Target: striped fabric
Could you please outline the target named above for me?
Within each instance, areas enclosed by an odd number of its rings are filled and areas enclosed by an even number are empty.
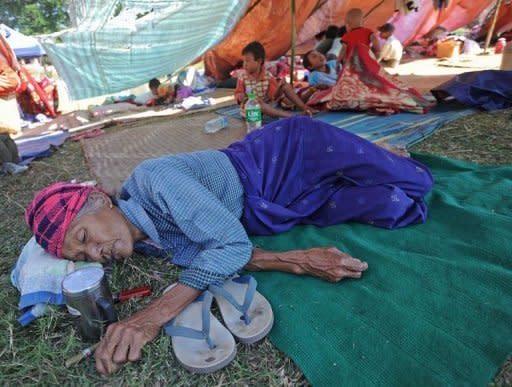
[[[247,7],[249,0],[186,0],[182,1],[168,0],[124,0],[120,2],[109,0],[72,0],[70,6],[71,19],[75,28],[59,36],[62,42],[47,39],[42,44],[55,65],[59,74],[67,84],[72,98],[81,99],[120,91],[146,83],[151,78],[169,74],[188,64],[207,50],[222,40],[235,25]],[[117,7],[122,3],[122,9]]]
[[[247,94],[250,91],[254,92],[258,98],[267,103],[271,101],[275,96],[275,87],[270,88],[271,84],[272,76],[269,71],[265,71],[264,75],[264,79],[256,80],[250,80],[245,72],[239,77],[239,81],[243,84],[244,90]]]
[[[211,284],[222,284],[226,278],[243,268],[250,258],[252,251],[252,245],[240,221],[243,209],[244,191],[236,171],[226,155],[219,151],[213,150],[167,156],[142,162],[124,183],[118,205],[130,221],[150,238],[172,254],[174,263],[187,268],[180,275],[180,282],[197,289],[205,289]]]

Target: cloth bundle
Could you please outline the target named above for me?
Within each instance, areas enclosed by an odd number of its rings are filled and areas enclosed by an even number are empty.
[[[59,258],[47,252],[37,243],[33,236],[24,247],[18,260],[14,268],[11,273],[11,282],[20,292],[19,308],[22,312],[21,316],[18,320],[22,326],[26,326],[35,319],[45,314],[48,308],[48,304],[63,305],[65,302],[61,286],[62,281],[66,275],[76,270],[86,267],[102,267],[101,263],[75,262]]]

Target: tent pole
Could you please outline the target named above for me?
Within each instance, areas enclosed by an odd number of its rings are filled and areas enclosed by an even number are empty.
[[[486,38],[484,49],[484,54],[487,54],[488,49],[493,35],[499,12],[501,6],[502,0],[497,0],[496,10],[495,11],[493,19]]]
[[[291,19],[292,17],[291,24],[291,53],[290,76],[290,84],[294,85],[293,84],[294,80],[295,60],[295,56],[296,34],[296,16],[295,18],[296,10],[295,5],[295,0],[291,0]]]

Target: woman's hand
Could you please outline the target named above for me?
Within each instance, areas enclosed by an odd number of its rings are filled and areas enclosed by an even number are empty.
[[[321,278],[330,282],[337,282],[345,278],[361,278],[363,272],[368,269],[368,264],[365,262],[350,256],[342,252],[335,247],[330,247],[326,248],[313,248],[305,251],[305,256],[300,264],[303,272],[301,273]]]
[[[188,305],[200,295],[201,291],[182,284],[178,283],[162,296],[154,300],[151,305],[127,319],[116,323],[109,326],[95,353],[96,367],[98,372],[102,375],[106,375],[115,372],[125,363],[129,361],[137,361],[140,357],[143,346],[157,337],[162,326],[182,311]]]
[[[98,372],[102,375],[106,375],[116,372],[125,363],[129,361],[137,361],[141,356],[141,351],[143,346],[154,339],[160,333],[160,326],[152,322],[151,316],[145,316],[144,310],[130,318],[113,324],[108,327],[107,331],[95,353],[96,367]]]
[[[259,271],[281,271],[293,273],[299,275],[309,275],[323,279],[332,282],[337,282],[345,278],[361,278],[363,273],[368,267],[367,263],[342,252],[335,247],[321,247],[304,250],[297,250],[285,252],[276,252],[266,251],[258,248],[254,249],[251,259],[245,268],[248,270]]]

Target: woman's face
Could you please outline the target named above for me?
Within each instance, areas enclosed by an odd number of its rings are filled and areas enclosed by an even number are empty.
[[[321,52],[314,50],[308,54],[308,59],[310,63],[312,71],[313,70],[318,69],[323,67],[326,62],[326,58]]]
[[[62,253],[65,258],[75,261],[86,261],[103,262],[123,259],[132,255],[135,240],[133,232],[130,227],[130,224],[117,207],[110,208],[108,204],[79,216],[73,220],[66,233]]]

